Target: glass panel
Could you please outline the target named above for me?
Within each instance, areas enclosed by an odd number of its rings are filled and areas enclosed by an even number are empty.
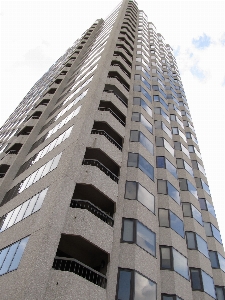
[[[222,242],[219,230],[215,227],[212,225],[212,229],[213,235],[217,240],[218,242],[222,244]]]
[[[184,228],[183,221],[176,216],[171,210],[170,212],[170,227],[181,236],[184,238]]]
[[[130,141],[134,142],[138,142],[139,140],[139,131],[133,130],[131,130],[130,133]]]
[[[36,176],[33,182],[34,183],[40,179],[43,171],[45,167],[45,165],[43,166],[42,167],[38,169]]]
[[[147,121],[145,117],[141,114],[140,119],[141,122],[146,128],[150,133],[153,133],[153,127],[151,123]]]
[[[183,203],[182,205],[183,211],[183,215],[186,217],[192,217],[192,215],[191,204],[189,203]]]
[[[223,257],[218,253],[217,252],[218,256],[219,264],[221,269],[225,272],[225,258]]]
[[[176,168],[170,161],[166,159],[166,168],[176,179],[177,177],[177,173]]]
[[[159,180],[157,181],[158,183],[158,193],[161,194],[167,194],[167,181],[165,180]]]
[[[207,244],[205,240],[200,237],[200,236],[196,234],[196,238],[197,242],[198,250],[207,257],[209,257]]]
[[[140,202],[150,210],[154,213],[155,211],[155,201],[154,196],[150,193],[143,187],[139,184],[138,185],[138,196],[137,198],[139,202]]]
[[[154,181],[154,169],[150,163],[140,155],[139,156],[139,161],[138,166],[148,177]]]
[[[2,266],[0,270],[0,275],[2,275],[8,272],[9,267],[11,263],[15,253],[18,246],[18,242],[14,244],[12,244],[9,248],[9,250]]]
[[[200,223],[202,225],[203,225],[202,216],[200,212],[192,205],[191,206],[192,208],[193,218],[197,220],[196,221]]]
[[[128,167],[137,167],[138,165],[138,154],[136,153],[128,153]]]
[[[166,166],[165,161],[165,157],[161,156],[157,156],[156,159],[156,164],[157,168],[165,168]]]
[[[188,249],[197,249],[197,247],[195,239],[195,233],[191,232],[186,232],[187,245]]]
[[[173,199],[179,204],[180,204],[180,197],[179,193],[170,182],[167,181],[168,195]]]
[[[50,169],[49,172],[53,171],[56,167],[57,168],[59,161],[61,157],[62,153],[61,153],[55,157],[52,164]]]
[[[16,219],[15,222],[16,223],[22,220],[23,218],[23,216],[29,204],[29,201],[31,200],[29,200],[23,203],[20,212],[19,210],[19,214],[18,214]]]
[[[6,248],[2,250],[1,249],[0,256],[0,270],[3,264],[7,254],[9,250],[9,247]]]
[[[199,198],[200,208],[203,210],[207,210],[206,201],[207,200],[203,198]]]
[[[213,279],[207,274],[203,271],[201,271],[202,275],[202,278],[204,291],[214,298],[216,298],[214,284]]]
[[[4,231],[7,227],[7,225],[11,217],[14,212],[14,210],[12,211],[7,214],[3,224],[1,228],[1,231],[0,232]]]
[[[191,277],[192,289],[195,290],[202,290],[202,287],[200,275],[200,269],[191,269],[190,271]]]
[[[130,300],[130,296],[131,280],[131,273],[130,271],[120,270],[119,276],[119,280],[118,287],[119,285],[118,291],[118,295],[117,299],[120,300]]]
[[[217,300],[225,300],[224,287],[215,286],[217,287],[215,287],[216,289]]]
[[[7,226],[7,228],[11,227],[14,223],[19,212],[21,208],[21,206],[18,206],[14,211],[14,212]]]
[[[181,275],[187,279],[189,279],[189,273],[188,269],[187,258],[186,258],[174,249],[173,250],[173,254],[174,266],[174,270]]]
[[[168,247],[162,247],[160,248],[161,252],[161,265],[162,269],[172,269],[172,265],[170,252],[170,248]]]
[[[135,272],[135,285],[134,300],[147,300],[151,299],[152,300],[156,300],[156,285],[155,283],[139,274],[140,273]]]
[[[127,181],[126,183],[125,194],[125,198],[128,199],[134,200],[137,199],[137,182],[133,182]]]
[[[213,206],[207,201],[206,201],[208,210],[215,218],[216,216],[215,211]]]
[[[19,264],[25,248],[28,241],[29,237],[25,237],[27,238],[22,239],[20,242],[15,255],[11,265],[9,269],[9,271],[12,271],[18,268]]]
[[[139,122],[140,120],[140,114],[136,112],[135,112],[133,113],[132,114],[132,120],[131,118],[132,121]]]
[[[188,190],[198,199],[197,191],[195,187],[187,180]]]
[[[40,209],[44,200],[45,197],[48,189],[43,190],[41,193],[40,193],[35,205],[33,209],[32,213],[34,213]]]
[[[44,168],[43,172],[42,173],[41,177],[44,177],[49,171],[53,160],[51,160],[43,166]]]
[[[151,254],[155,256],[156,247],[155,242],[155,233],[154,233],[146,227],[140,223],[138,221],[137,224],[137,243],[140,247],[144,249]]]
[[[159,226],[162,227],[169,227],[169,215],[168,213],[169,211],[165,209],[159,209]]]
[[[30,199],[29,206],[28,206],[26,211],[23,217],[23,219],[24,219],[30,215],[31,215],[32,211],[38,197],[38,194],[36,195],[32,198]]]
[[[209,256],[211,263],[212,268],[219,268],[219,262],[217,258],[217,253],[214,251],[209,251]]]
[[[154,152],[154,147],[152,143],[145,137],[141,131],[140,133],[140,142],[153,156]]]
[[[123,221],[123,238],[122,236],[123,241],[129,242],[133,242],[134,241],[133,234],[133,220],[125,219]]]
[[[206,234],[206,236],[213,236],[212,230],[211,227],[211,223],[205,222],[203,222]]]

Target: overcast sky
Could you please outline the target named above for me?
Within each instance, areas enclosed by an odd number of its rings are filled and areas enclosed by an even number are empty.
[[[191,1],[164,1],[138,0],[139,9],[143,9],[148,16],[148,20],[153,22],[158,30],[174,50],[195,128],[218,220],[223,241],[225,242],[225,219],[223,215],[225,211],[225,201],[222,187],[224,183],[223,177],[225,168],[224,155],[224,149],[225,81],[225,23],[224,19],[225,1],[203,1],[199,0]],[[8,1],[1,1],[1,91],[0,114],[0,127],[2,125],[33,85],[50,67],[97,18],[106,18],[119,2],[118,0],[108,0],[56,1],[52,0],[38,1]]]

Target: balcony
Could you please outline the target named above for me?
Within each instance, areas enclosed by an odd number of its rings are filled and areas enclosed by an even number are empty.
[[[110,83],[114,85],[118,86],[118,82],[119,84],[119,88],[123,93],[124,94],[128,96],[128,95],[127,91],[128,93],[130,89],[130,86],[118,72],[112,72],[114,71],[110,72],[109,71],[107,78],[108,78]],[[122,90],[125,89],[125,91]]]
[[[109,101],[105,101],[101,100],[100,103],[98,110],[103,111],[109,111],[124,127],[126,124],[126,118],[118,109],[113,103]]]
[[[1,165],[0,166],[0,178],[3,178],[7,172],[10,166],[11,165],[3,164]]]
[[[114,70],[111,71],[117,71],[117,69],[118,67],[120,71],[121,70],[125,75],[126,73],[126,75],[129,79],[131,76],[130,72],[128,71],[120,61],[113,60],[111,63],[111,66],[114,67]]]
[[[109,141],[121,151],[122,151],[122,147],[123,141],[122,137],[106,123],[104,122],[96,122],[95,120],[91,134],[97,134],[105,136]]]
[[[132,68],[132,64],[128,58],[127,59],[127,55],[122,49],[119,51],[115,51],[113,55],[115,58],[116,56],[115,60],[117,57],[121,57],[129,67],[130,68]]]
[[[102,151],[99,149],[91,148],[87,148],[86,151],[82,164],[84,165],[88,165],[97,167],[114,181],[117,183],[118,183],[119,179],[119,175],[120,167]]]
[[[24,144],[16,143],[15,144],[6,151],[5,150],[6,154],[11,154],[9,155],[13,154],[16,155],[18,154],[20,150],[23,145]]]
[[[115,85],[107,84],[106,84],[104,89],[103,92],[110,93],[114,94],[123,104],[123,105],[127,107],[128,106],[127,103],[128,102],[127,98]]]
[[[98,248],[88,241],[79,236],[68,235],[62,234],[60,241],[53,264],[52,268],[56,270],[71,272],[105,289],[106,288],[107,280],[106,275],[107,271],[108,259],[108,254],[102,250]]]

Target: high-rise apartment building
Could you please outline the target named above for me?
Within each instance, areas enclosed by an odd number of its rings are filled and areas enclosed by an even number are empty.
[[[106,20],[100,19],[95,22],[31,89],[0,130],[0,283],[2,300],[34,299],[119,300],[225,300],[225,255],[195,132],[180,76],[171,47],[167,44],[143,11],[139,10],[136,1],[123,0]]]

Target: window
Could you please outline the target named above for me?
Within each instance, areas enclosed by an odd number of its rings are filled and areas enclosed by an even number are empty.
[[[154,256],[156,255],[156,234],[153,232],[148,228],[138,221],[134,219],[125,219],[124,217],[123,221],[122,236],[121,240],[124,242],[131,243],[135,243],[140,247],[149,253]]]
[[[216,293],[217,298],[215,299],[220,300],[225,300],[225,287],[223,286],[215,286],[216,292]]]
[[[118,280],[117,289],[117,294],[116,299],[119,300],[152,300],[156,300],[157,289],[155,288],[157,287],[156,283],[137,272],[133,270],[127,269],[123,269],[119,268]]]
[[[138,74],[135,74],[134,76],[134,80],[141,80],[146,86],[149,90],[151,90],[151,86],[144,77]]]
[[[222,255],[215,251],[209,251],[209,255],[211,263],[212,268],[219,269],[220,269],[225,272],[225,259]]]
[[[141,71],[146,75],[148,79],[150,79],[150,75],[149,74],[142,66],[138,65],[136,65],[135,68],[136,70]]]
[[[188,145],[189,151],[191,153],[195,153],[201,160],[201,155],[199,151],[192,145]]]
[[[29,237],[23,238],[25,239],[20,240],[5,248],[0,250],[0,276],[12,271],[16,270],[18,267],[24,251],[28,241]]]
[[[197,178],[195,177],[196,184],[197,188],[201,188],[202,189],[209,195],[211,195],[210,192],[209,187],[201,178]]]
[[[182,151],[189,159],[190,157],[189,152],[187,148],[181,143],[177,141],[176,142],[175,140],[174,145],[175,150]]]
[[[125,195],[125,199],[133,200],[137,200],[141,203],[147,208],[154,213],[155,211],[155,199],[154,195],[153,195],[139,183],[137,182],[130,181],[126,181]]]
[[[192,163],[193,169],[197,169],[198,170],[204,175],[206,175],[205,172],[205,171],[202,165],[200,164],[199,163],[197,160],[192,160]]]
[[[168,107],[169,108],[167,103],[158,95],[154,95],[153,98],[154,102],[159,102],[164,106],[167,111],[168,111]]]
[[[162,115],[166,120],[166,121],[170,123],[170,120],[168,116],[163,110],[163,109],[159,107],[155,107],[154,112],[156,113],[154,114]]]
[[[162,296],[162,300],[184,300],[176,295],[165,294],[161,294]]]
[[[194,177],[193,171],[190,165],[189,164],[188,165],[186,161],[180,158],[176,159],[177,164],[177,168],[180,169],[185,169],[190,175]]]
[[[156,167],[159,168],[164,168],[168,170],[176,179],[177,177],[177,173],[176,168],[166,157],[162,156],[157,156],[156,159]]]
[[[187,140],[188,139],[192,139],[197,145],[198,143],[198,142],[196,138],[190,133],[192,132],[187,132],[185,133],[186,135]]]
[[[172,147],[165,138],[161,137],[156,137],[156,147],[165,147],[166,150],[173,156],[174,156],[174,149]]]
[[[150,133],[153,133],[153,127],[151,123],[147,121],[145,117],[140,113],[137,112],[133,112],[132,115],[132,119],[130,120],[137,122],[141,122]]]
[[[17,136],[24,135],[29,135],[31,132],[33,128],[33,126],[27,126],[23,128],[17,135]]]
[[[184,225],[182,220],[175,215],[172,211],[165,209],[159,209],[159,226],[161,227],[165,227],[170,228],[172,229],[182,237],[184,238]]]
[[[189,272],[188,267],[187,258],[183,256],[183,255],[173,248],[172,247],[164,246],[160,246],[161,266],[161,270],[171,270],[176,272],[185,278],[189,280]]]
[[[208,212],[215,217],[216,217],[215,211],[213,206],[206,200],[207,199],[202,198],[197,199],[199,200],[200,206],[202,210],[210,211]]]
[[[203,270],[195,268],[190,268],[191,282],[192,286],[192,290],[198,290],[204,292],[205,292],[211,296],[211,297],[216,298],[214,285],[213,278],[211,277],[206,273]]]
[[[206,236],[210,237],[214,237],[218,242],[222,244],[221,236],[219,231],[215,226],[208,222],[203,222],[205,228]]]
[[[169,181],[165,180],[158,179],[158,194],[161,194],[168,195],[175,201],[179,204],[180,204],[180,195],[178,191]]]
[[[183,139],[186,143],[186,138],[184,134],[181,130],[178,129],[178,127],[172,127],[172,134],[174,135],[178,135],[183,138]]]
[[[152,98],[151,97],[148,93],[142,86],[138,85],[134,85],[134,91],[140,92],[151,102],[152,102]]]
[[[170,115],[170,119],[171,121],[175,121],[183,128],[184,128],[183,123],[176,115],[172,114]]]
[[[17,223],[34,213],[38,211],[41,207],[45,197],[47,193],[48,188],[47,188],[30,199],[20,205],[0,218],[0,233]]]
[[[128,167],[134,167],[138,168],[144,173],[151,179],[154,181],[154,169],[152,165],[141,155],[137,153],[130,153],[129,151],[128,156]]]
[[[193,204],[189,203],[182,203],[183,211],[183,212],[184,217],[189,217],[194,218],[197,222],[203,226],[203,224],[201,212],[199,212]]]
[[[189,191],[192,195],[198,199],[197,191],[195,187],[186,179],[183,179],[179,178],[179,182],[181,191]]]
[[[141,106],[152,118],[152,109],[150,108],[149,107],[143,99],[138,97],[134,97],[133,99],[133,103],[134,105],[138,105]]]
[[[207,243],[204,239],[194,232],[186,232],[186,236],[187,244],[188,249],[193,250],[197,250],[207,257],[209,257]]]
[[[165,122],[159,121],[155,121],[155,129],[160,129],[164,131],[171,139],[172,137],[172,135],[170,129],[163,123]]]
[[[142,132],[134,130],[131,130],[130,133],[130,141],[133,142],[140,142],[153,156],[154,152],[154,147],[153,145],[146,137]]]

